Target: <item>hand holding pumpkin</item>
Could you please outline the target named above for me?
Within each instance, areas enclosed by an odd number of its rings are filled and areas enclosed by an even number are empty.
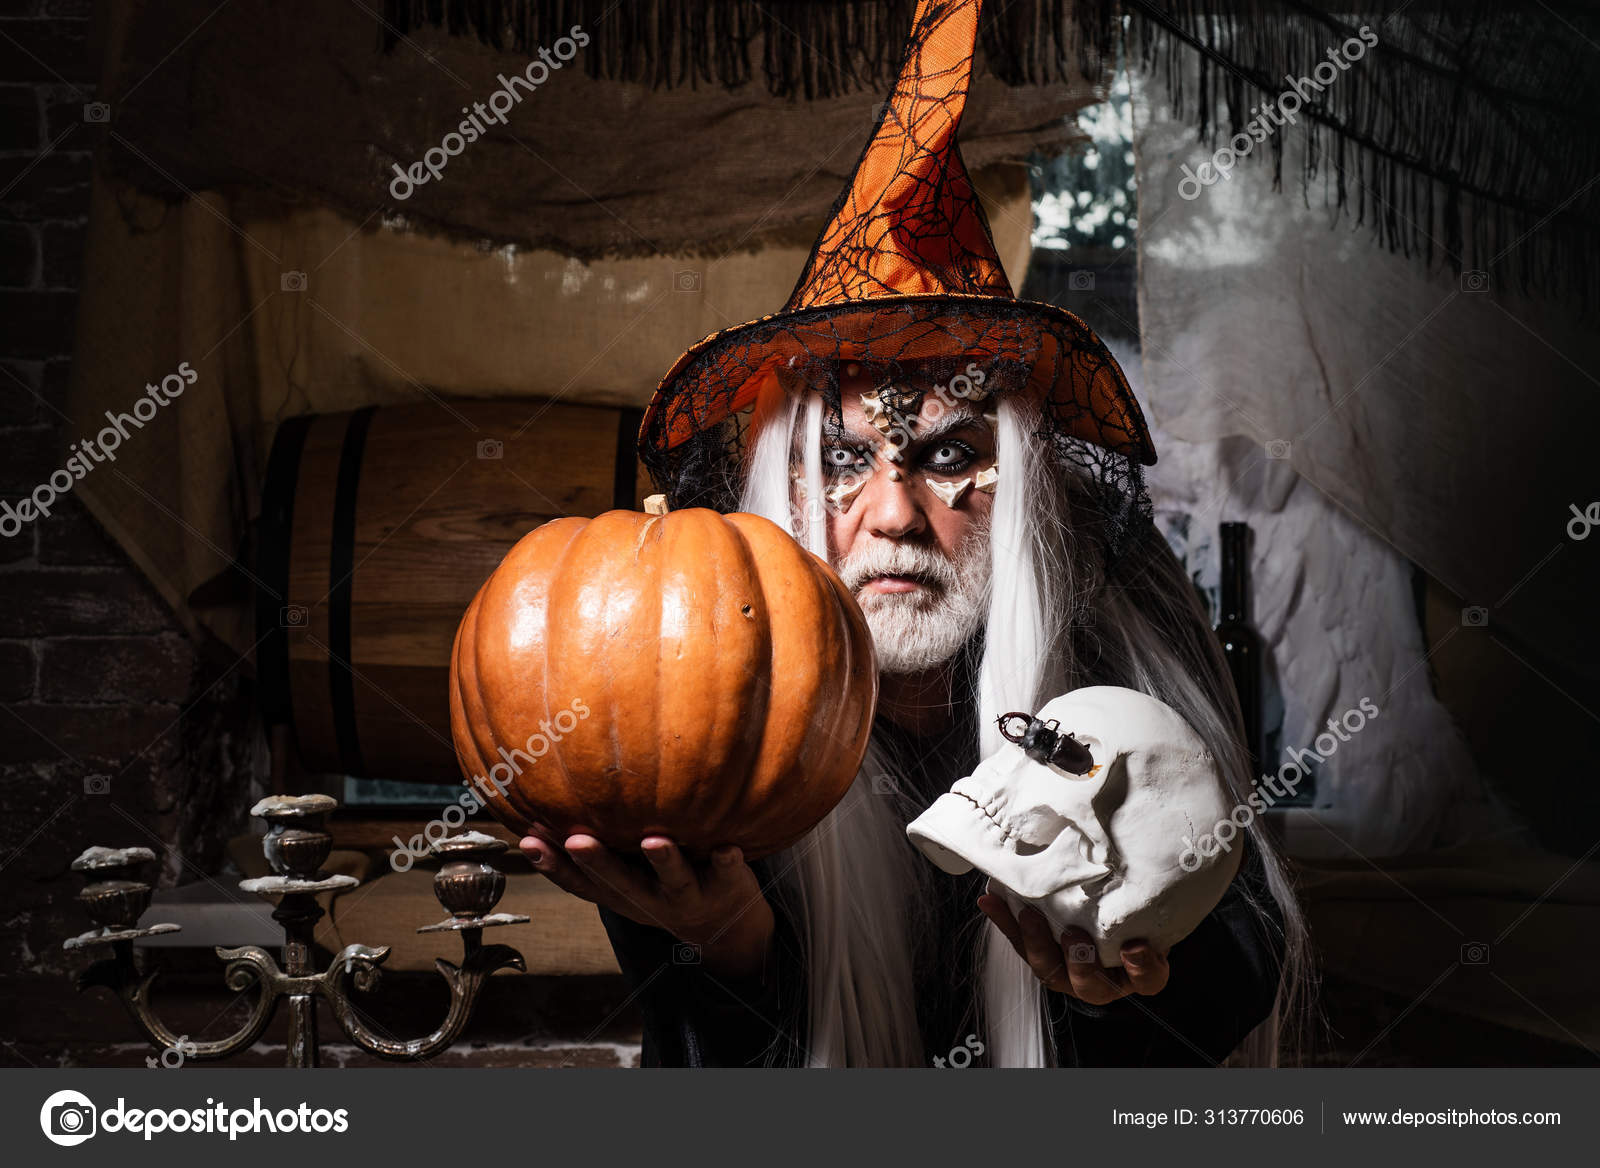
[[[568,835],[564,847],[536,833],[521,839],[519,847],[537,870],[569,893],[603,906],[638,923],[663,928],[684,943],[699,947],[699,961],[711,972],[732,978],[754,975],[763,970],[774,931],[774,914],[739,847],[731,845],[714,849],[709,864],[693,867],[673,841],[662,835],[645,836],[640,845],[648,866],[619,857],[591,834]]]
[[[462,772],[496,817],[524,837],[521,846],[537,870],[566,891],[697,947],[703,967],[725,978],[762,972],[775,934],[773,912],[747,862],[791,847],[822,820],[849,790],[865,754],[877,700],[878,674],[871,633],[854,599],[830,567],[777,525],[759,516],[691,508],[662,515],[621,511],[551,520],[521,539],[477,593],[459,625],[452,657],[450,702],[453,739]]]

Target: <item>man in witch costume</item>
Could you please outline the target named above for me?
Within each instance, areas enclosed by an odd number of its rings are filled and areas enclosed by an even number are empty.
[[[1200,928],[1166,954],[1141,941],[1123,946],[1121,968],[1103,969],[1073,931],[1057,936],[1032,908],[1014,918],[1001,898],[983,894],[981,871],[953,879],[920,857],[906,838],[905,825],[1003,742],[997,719],[1085,685],[1123,685],[1172,705],[1207,743],[1240,801],[1251,787],[1239,713],[1220,653],[1185,574],[1151,523],[1140,469],[1156,459],[1140,409],[1111,353],[1078,318],[1056,307],[1015,299],[957,149],[980,0],[921,0],[892,97],[783,311],[712,335],[689,349],[661,381],[640,430],[641,454],[672,505],[765,514],[834,566],[868,618],[880,663],[880,702],[865,761],[847,798],[790,850],[749,864],[730,846],[697,869],[663,836],[640,841],[646,862],[625,861],[588,835],[521,841],[536,870],[597,905],[643,1015],[645,1065],[930,1066],[947,1059],[995,1066],[1216,1064],[1246,1043],[1255,1062],[1271,1056],[1277,1022],[1292,1014],[1305,940],[1301,917],[1268,839],[1252,827],[1236,880]]]

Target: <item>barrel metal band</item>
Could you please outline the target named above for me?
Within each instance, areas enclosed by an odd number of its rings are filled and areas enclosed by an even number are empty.
[[[263,720],[268,727],[292,720],[289,674],[289,648],[290,566],[294,510],[302,454],[313,416],[302,415],[285,420],[275,433],[261,495],[256,571],[257,693]]]
[[[352,412],[342,443],[333,508],[329,569],[329,603],[328,618],[330,707],[342,769],[348,775],[361,775],[365,772],[356,725],[352,660],[352,602],[355,553],[356,509],[366,437],[376,406]]]
[[[638,430],[642,422],[643,410],[624,408],[619,411],[618,427],[614,468],[613,509],[635,510],[637,490],[638,458],[636,443]]]

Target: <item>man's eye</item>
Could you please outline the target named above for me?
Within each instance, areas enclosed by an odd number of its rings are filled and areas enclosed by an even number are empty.
[[[924,465],[931,469],[948,472],[964,470],[975,458],[975,450],[964,443],[956,441],[949,441],[929,450],[924,459]]]
[[[822,454],[822,467],[825,472],[833,472],[854,469],[865,466],[867,460],[862,452],[856,448],[839,446],[824,447]]]

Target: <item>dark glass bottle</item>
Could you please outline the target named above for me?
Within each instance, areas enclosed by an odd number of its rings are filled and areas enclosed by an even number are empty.
[[[1220,619],[1216,631],[1229,667],[1243,715],[1252,776],[1260,775],[1262,760],[1262,647],[1260,638],[1249,624],[1249,560],[1250,528],[1246,523],[1230,522],[1221,524],[1221,585]]]

